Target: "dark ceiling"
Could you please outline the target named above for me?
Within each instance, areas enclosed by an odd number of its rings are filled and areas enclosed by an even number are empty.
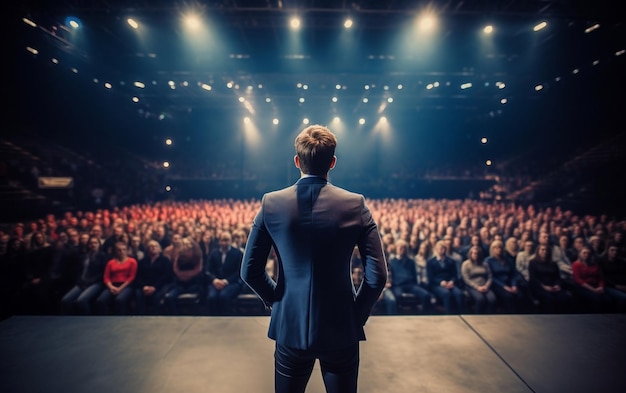
[[[107,100],[121,102],[141,118],[171,119],[178,128],[193,128],[194,114],[201,112],[216,116],[228,113],[246,115],[250,112],[239,99],[244,96],[258,116],[296,116],[327,117],[339,108],[354,117],[385,113],[401,115],[405,123],[434,114],[462,119],[465,127],[485,128],[485,123],[514,111],[506,120],[488,127],[510,131],[524,125],[527,129],[537,107],[554,114],[551,125],[565,123],[558,116],[569,113],[568,126],[582,123],[575,115],[589,112],[593,119],[604,119],[603,128],[612,127],[613,119],[623,112],[614,101],[624,94],[623,57],[615,55],[626,47],[623,16],[607,1],[477,1],[318,1],[236,0],[226,1],[25,1],[19,3],[18,44],[19,77],[23,80],[36,78],[38,84],[28,87],[26,101],[38,103],[37,110],[59,111],[57,105],[67,105],[69,92],[77,92],[78,101],[86,101],[86,91],[104,94],[103,84],[110,83]],[[434,52],[419,50],[416,37],[404,33],[423,9],[435,10],[442,20]],[[207,41],[190,49],[179,25],[180,16],[189,8],[199,11],[217,33]],[[296,12],[302,18],[301,47],[290,47],[288,18]],[[343,19],[348,15],[355,19],[350,46],[338,46]],[[496,26],[492,47],[480,44],[476,34],[487,21]],[[78,36],[64,26],[64,18],[70,14],[80,17],[85,27]],[[150,31],[140,40],[124,21],[131,15]],[[533,32],[532,27],[541,20],[549,22],[545,31]],[[25,16],[37,23],[36,29],[20,21]],[[147,86],[140,90],[132,84],[140,80]],[[462,83],[472,83],[472,89],[460,90]],[[333,95],[338,96],[340,105],[330,104]],[[36,55],[24,50],[25,46],[39,50]],[[588,33],[584,31],[598,23],[600,28]],[[305,92],[297,83],[306,83],[310,88]],[[507,84],[505,89],[497,88],[498,81]],[[200,88],[203,83],[211,86],[211,91]],[[433,83],[440,87],[427,89]]]
[[[618,44],[616,34],[623,33],[623,21],[600,1],[371,1],[280,1],[272,0],[220,1],[23,1],[23,15],[32,18],[39,26],[28,34],[28,42],[39,50],[42,58],[53,56],[59,58],[61,67],[74,67],[115,85],[140,80],[161,83],[154,88],[146,88],[141,94],[146,103],[159,99],[172,112],[214,104],[209,100],[202,100],[206,92],[196,87],[198,82],[210,83],[215,86],[214,96],[222,97],[220,86],[231,80],[242,86],[264,84],[266,94],[297,97],[296,82],[305,82],[312,86],[309,95],[324,94],[323,87],[332,89],[338,83],[347,86],[345,94],[361,96],[363,84],[405,84],[405,94],[417,97],[425,84],[435,81],[457,83],[470,80],[474,83],[504,81],[511,87],[530,88],[570,72],[577,67],[588,66],[596,58],[610,56]],[[406,45],[410,40],[397,44],[400,31],[416,17],[418,11],[428,7],[434,9],[443,20],[437,56],[408,51]],[[182,33],[177,24],[180,14],[190,7],[200,12],[220,29],[219,37],[190,52],[181,50]],[[288,17],[296,11],[303,20],[303,48],[289,49],[287,40]],[[333,47],[346,14],[355,18],[354,41],[349,51]],[[471,39],[487,20],[498,27],[493,48],[481,48]],[[150,37],[141,46],[124,21],[128,15],[151,27]],[[62,24],[68,14],[79,16],[85,25],[84,34],[87,38],[75,39]],[[185,81],[193,87],[171,94],[165,82],[170,80],[180,83]],[[530,27],[542,20],[550,22],[549,28],[531,38]],[[594,38],[585,37],[584,29],[598,22],[604,23]],[[433,94],[428,107],[442,106],[441,95]],[[456,90],[445,97],[467,98]],[[471,98],[488,99],[493,97],[477,94]],[[222,100],[236,106],[237,100]],[[460,107],[475,105],[455,103]]]

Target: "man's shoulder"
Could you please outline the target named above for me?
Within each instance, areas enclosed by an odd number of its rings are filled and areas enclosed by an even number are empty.
[[[350,206],[360,205],[365,203],[365,199],[363,195],[359,193],[351,191],[341,187],[328,183],[323,189],[320,194],[321,195],[336,201],[340,201],[341,203],[345,203]]]
[[[322,186],[326,191],[330,192],[335,196],[348,199],[364,199],[363,195],[332,184],[331,183],[327,183]],[[272,200],[278,198],[290,197],[293,196],[297,189],[298,185],[296,184],[280,189],[267,192],[263,195],[263,201]]]
[[[327,185],[329,189],[341,194],[345,195],[347,197],[356,198],[361,199],[359,198],[363,198],[363,195],[359,193],[352,191],[346,189],[329,183]]]

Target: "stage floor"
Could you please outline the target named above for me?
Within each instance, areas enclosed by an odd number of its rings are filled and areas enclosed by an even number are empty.
[[[266,335],[269,317],[149,317],[131,316],[123,317],[15,316],[0,322],[0,391],[4,393],[45,392],[82,393],[152,393],[168,392],[273,393],[273,343]],[[372,316],[366,326],[367,341],[361,343],[360,393],[403,392],[478,392],[482,393],[547,392],[626,392],[626,315],[584,315],[398,316]],[[317,363],[306,393],[325,392]]]

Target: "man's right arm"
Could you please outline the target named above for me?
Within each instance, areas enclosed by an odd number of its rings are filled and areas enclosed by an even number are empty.
[[[363,217],[365,224],[365,230],[358,244],[359,249],[362,256],[364,271],[364,278],[361,290],[356,300],[357,311],[361,323],[365,324],[373,308],[380,296],[386,284],[388,276],[387,264],[383,250],[381,236],[368,208],[365,206],[363,200]]]

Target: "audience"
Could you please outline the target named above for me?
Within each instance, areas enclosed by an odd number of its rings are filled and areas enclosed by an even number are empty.
[[[100,241],[95,237],[88,238],[88,249],[80,254],[77,266],[72,275],[74,279],[74,286],[61,298],[62,312],[67,315],[76,314],[83,315],[87,315],[91,314],[92,303],[104,288],[103,277],[105,268],[107,261],[105,254],[101,251]]]
[[[490,250],[490,255],[486,258],[486,262],[491,272],[493,279],[493,283],[491,287],[497,298],[499,303],[503,308],[506,313],[518,313],[523,311],[524,305],[524,301],[523,294],[520,288],[520,284],[521,274],[516,270],[515,261],[505,256],[503,243],[499,240],[496,240],[491,243]]]
[[[208,263],[205,273],[207,281],[207,299],[208,315],[215,315],[226,316],[233,314],[233,302],[242,289],[243,283],[240,277],[241,268],[243,257],[243,251],[232,244],[232,234],[228,231],[223,231],[219,237],[219,248],[211,252],[208,259]]]
[[[610,308],[611,296],[605,290],[605,285],[604,274],[596,260],[597,257],[591,246],[583,246],[579,253],[578,259],[572,263],[573,279],[576,293],[583,303],[582,305],[587,307],[589,311],[599,313],[604,312],[608,312]]]
[[[391,276],[391,290],[395,299],[399,299],[404,294],[411,294],[417,298],[422,312],[430,312],[429,308],[431,303],[431,297],[430,293],[419,285],[420,281],[417,274],[416,263],[414,259],[408,256],[408,244],[404,239],[400,239],[395,242],[396,246],[396,254],[388,263]]]
[[[105,287],[96,300],[96,310],[99,315],[108,315],[110,314],[123,315],[127,314],[129,304],[134,294],[134,288],[133,284],[136,277],[138,262],[133,258],[128,256],[128,246],[123,242],[116,242],[113,247],[114,257],[108,261],[105,267],[103,275],[103,282]]]
[[[603,273],[605,281],[605,289],[611,296],[614,299],[615,311],[622,313],[626,312],[626,260],[619,255],[619,247],[617,242],[611,240],[607,246],[604,253],[600,257],[598,262]]]
[[[152,239],[147,242],[147,251],[145,255],[138,263],[138,269],[136,281],[136,308],[138,314],[147,314],[148,307],[152,314],[163,314],[164,299],[166,294],[173,282],[173,267],[170,259],[165,256],[162,252],[160,244],[156,240]]]
[[[457,269],[457,263],[451,258],[447,256],[445,242],[442,239],[435,244],[434,250],[434,254],[427,262],[427,270],[429,289],[436,299],[442,303],[445,314],[453,314],[455,310],[461,315],[464,311],[465,302],[463,290],[459,288],[460,281]]]
[[[458,253],[466,261],[470,246],[484,247],[487,240],[489,249],[499,248],[495,255],[489,257],[492,280],[491,290],[496,294],[497,281],[516,273],[515,286],[511,280],[506,286],[515,287],[526,303],[535,298],[539,312],[549,308],[552,312],[588,312],[578,294],[567,309],[568,292],[562,280],[568,277],[567,262],[576,260],[581,249],[589,244],[592,236],[599,236],[605,246],[598,258],[598,265],[606,280],[605,290],[613,299],[608,312],[624,312],[624,304],[612,291],[624,294],[623,253],[626,220],[604,216],[580,215],[556,207],[540,209],[532,205],[524,206],[509,202],[487,202],[478,200],[368,199],[368,204],[379,225],[389,263],[400,255],[399,245],[406,244],[407,257],[413,260],[416,270],[415,283],[431,296],[435,295],[442,281],[431,283],[427,260],[438,263],[445,259],[453,262],[455,275],[448,278],[459,291],[453,295],[463,309],[466,301],[470,304],[475,300],[454,259]],[[209,255],[214,252],[220,253],[220,236],[227,233],[231,237],[229,249],[239,251],[244,248],[249,226],[258,208],[259,200],[216,199],[207,200],[176,201],[172,200],[65,213],[60,217],[49,215],[24,223],[14,223],[0,229],[0,268],[2,282],[1,305],[2,315],[44,313],[93,313],[93,299],[81,304],[77,299],[56,305],[51,283],[52,278],[60,272],[66,272],[73,291],[85,266],[86,255],[97,247],[100,254],[104,251],[106,239],[121,240],[127,250],[143,251],[146,259],[152,241],[159,243],[172,263],[168,295],[180,294],[195,285],[202,294],[202,303],[207,301],[208,278],[213,282],[220,264],[211,266]],[[198,246],[200,258],[192,263],[176,263],[186,238]],[[53,248],[55,244],[78,255],[77,261],[59,265]],[[130,296],[124,312],[143,313],[140,296]],[[449,313],[458,311],[452,302],[447,306],[441,297],[432,312]],[[547,264],[533,248],[533,244],[546,245],[553,265]],[[521,246],[511,270],[514,240]],[[517,307],[504,307],[493,312],[522,312]],[[211,314],[229,314],[228,304],[223,311],[213,306]],[[138,272],[133,293],[139,288],[142,274]],[[524,281],[528,281],[530,292],[523,291]],[[533,275],[530,268],[531,257],[536,266]],[[559,278],[551,277],[555,265]],[[276,270],[275,256],[270,268]],[[468,312],[480,312],[473,306]],[[238,288],[229,299],[237,297]],[[104,271],[100,281],[104,286]],[[442,247],[431,249],[440,242]],[[560,270],[557,261],[565,267]],[[559,257],[553,258],[552,251]]]
[[[565,312],[570,310],[572,295],[568,290],[562,287],[562,279],[558,265],[551,258],[549,246],[546,244],[539,244],[537,248],[535,256],[531,260],[529,264],[529,285],[534,298],[538,300],[542,311],[545,313],[552,313]]]
[[[491,314],[495,312],[497,299],[495,293],[491,290],[492,280],[492,275],[488,263],[485,262],[481,247],[477,246],[472,246],[468,252],[468,258],[463,262],[461,267],[462,275],[468,293],[472,299],[474,304],[474,310],[475,314],[482,314],[486,313]]]
[[[179,298],[182,294],[190,294],[199,301],[204,295],[204,281],[202,252],[199,245],[190,238],[186,237],[181,239],[176,253],[172,254],[172,260],[174,280],[170,290],[165,294],[164,301],[170,314],[175,315],[180,315]]]
[[[27,249],[25,259],[27,276],[22,291],[19,302],[20,302],[19,308],[26,314],[47,314],[51,313],[53,308],[52,301],[52,294],[50,293],[51,279],[52,247],[48,241],[44,232],[40,231],[35,231],[32,236],[29,247]]]

